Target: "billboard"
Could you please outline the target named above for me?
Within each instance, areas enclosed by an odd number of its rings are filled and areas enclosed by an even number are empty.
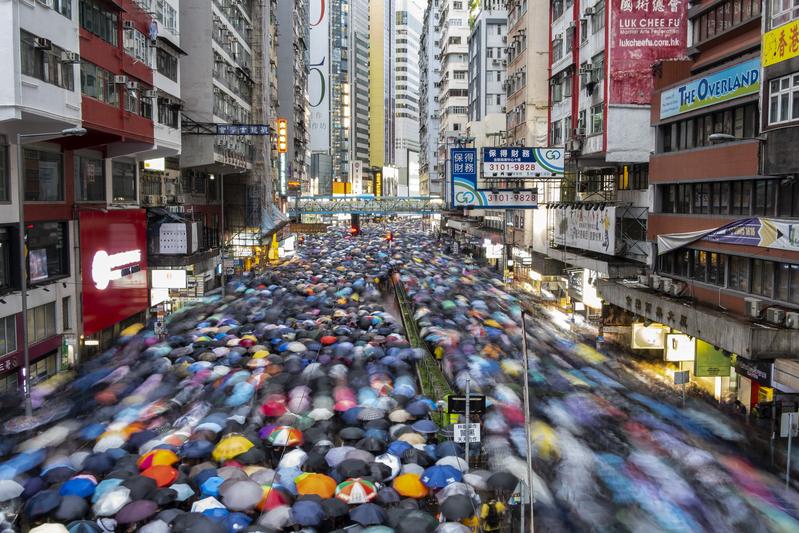
[[[143,208],[107,211],[95,210],[80,211],[79,215],[81,255],[83,328],[85,334],[90,335],[102,330],[147,308],[149,297],[146,268],[146,212]]]
[[[609,48],[608,64],[610,91],[609,104],[629,104],[646,105],[650,104],[653,86],[651,66],[660,60],[682,57],[687,45],[687,0],[611,0]]]
[[[696,338],[684,334],[666,334],[665,356],[665,360],[670,362],[691,361],[695,360],[696,346]]]
[[[555,236],[555,244],[612,255],[617,252],[616,247],[616,207],[602,207],[595,204],[588,205],[561,206],[555,205],[554,210],[556,231]]]
[[[519,190],[477,189],[477,151],[473,148],[452,148],[450,152],[451,198],[453,207],[470,208],[491,208],[530,209],[537,208],[537,190]]]
[[[706,76],[701,77],[667,90],[661,94],[660,111],[660,118],[663,119],[744,96],[758,93],[760,88],[760,61],[756,58],[738,64]]]
[[[722,350],[700,339],[696,339],[696,358],[694,362],[694,376],[699,377],[729,377],[732,364],[731,358],[725,354]]]
[[[540,148],[520,147],[507,148],[483,147],[482,152],[482,178],[514,178],[555,177],[563,175],[564,167],[564,148]]]
[[[659,255],[699,240],[728,244],[735,244],[791,251],[799,251],[799,221],[786,219],[775,219],[759,217],[738,220],[723,226],[709,229],[705,231],[658,235],[658,251]]]
[[[764,34],[762,40],[762,64],[764,68],[792,58],[799,56],[799,20],[794,20]]]
[[[666,335],[668,331],[668,327],[658,324],[654,324],[646,326],[642,323],[632,323],[632,330],[631,347],[634,349],[662,349],[665,347]]]
[[[310,151],[328,152],[330,146],[330,49],[329,36],[330,18],[328,0],[311,0],[309,8],[310,32],[309,95],[310,117]]]

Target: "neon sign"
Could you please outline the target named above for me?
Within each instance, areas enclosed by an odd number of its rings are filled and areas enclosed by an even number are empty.
[[[92,262],[92,278],[97,289],[104,290],[109,286],[110,282],[139,271],[141,259],[141,250],[136,249],[109,255],[106,251],[102,250],[95,253]]]

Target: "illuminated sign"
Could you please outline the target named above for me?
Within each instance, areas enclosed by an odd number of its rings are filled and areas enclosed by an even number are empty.
[[[663,349],[665,346],[665,339],[667,328],[662,325],[656,324],[646,326],[641,323],[632,323],[632,343],[631,347],[634,349]]]
[[[112,280],[116,280],[140,270],[141,254],[141,250],[133,250],[121,252],[109,255],[106,251],[102,250],[96,252],[93,258],[91,271],[93,280],[97,289],[102,290],[108,287]]]
[[[156,158],[158,159],[144,160],[144,170],[161,171],[165,171],[165,158]]]
[[[170,270],[151,270],[151,287],[154,289],[158,288],[165,289],[183,289],[187,287],[187,271],[182,269]]]
[[[671,362],[690,361],[694,361],[696,349],[696,339],[685,334],[667,334],[666,338],[665,353],[665,360]]]
[[[374,192],[375,196],[382,196],[382,172],[377,171],[379,172],[375,172],[374,179]]]
[[[287,153],[288,141],[287,123],[287,119],[281,118],[277,119],[278,127],[278,151],[281,155]]]

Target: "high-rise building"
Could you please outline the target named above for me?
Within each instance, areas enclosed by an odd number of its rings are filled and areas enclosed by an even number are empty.
[[[394,40],[395,30],[395,0],[370,0],[370,31],[370,59],[369,63],[370,83],[370,166],[377,168],[394,164],[395,120],[394,106],[395,100],[395,45]]]
[[[278,154],[278,178],[282,195],[302,193],[310,194],[309,167],[310,163],[309,140],[309,125],[310,119],[308,102],[309,42],[309,0],[299,0],[294,2],[278,2],[277,20],[278,24],[277,54],[278,116],[287,120],[287,139],[286,154]]]
[[[419,98],[420,126],[420,195],[443,196],[442,181],[438,172],[438,137],[439,125],[438,82],[440,74],[440,62],[438,58],[438,49],[440,45],[440,35],[437,25],[438,21],[440,0],[430,0],[424,12],[420,42],[419,59],[420,75]]]
[[[396,56],[395,80],[396,96],[395,108],[396,124],[396,136],[395,140],[396,164],[399,174],[399,195],[419,196],[419,155],[420,147],[419,92],[420,78],[419,55],[424,10],[424,6],[421,0],[396,0],[396,15],[394,37]]]
[[[349,27],[348,40],[351,45],[349,49],[349,64],[350,74],[348,82],[349,88],[349,104],[351,121],[349,143],[350,148],[349,161],[354,164],[350,166],[349,174],[343,174],[351,183],[355,177],[357,167],[362,169],[369,164],[370,153],[369,122],[370,75],[369,66],[370,57],[369,12],[369,0],[349,0]]]

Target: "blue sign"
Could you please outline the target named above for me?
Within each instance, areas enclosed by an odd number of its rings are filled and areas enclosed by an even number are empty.
[[[477,153],[475,148],[452,148],[450,152],[451,184],[451,191],[452,207],[471,208],[491,208],[528,209],[537,207],[537,191],[531,190],[488,190],[478,189],[477,182]]]
[[[760,58],[755,58],[697,79],[667,90],[661,93],[660,118],[663,119],[737,98],[758,93],[760,88]]]
[[[562,176],[564,169],[564,148],[504,147],[482,148],[483,178],[545,178]]]

